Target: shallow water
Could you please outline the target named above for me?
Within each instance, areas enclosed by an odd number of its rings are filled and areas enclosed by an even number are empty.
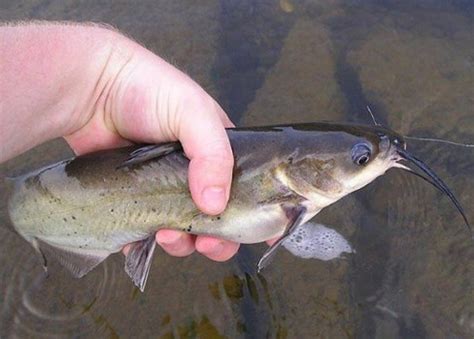
[[[400,338],[451,337],[470,338],[474,336],[474,246],[460,218],[448,200],[416,177],[394,170],[364,189],[345,198],[316,216],[315,222],[336,226],[338,232],[347,238],[356,252],[336,261],[303,260],[281,250],[270,268],[260,275],[256,275],[254,266],[265,245],[243,246],[238,255],[228,263],[215,263],[196,255],[183,259],[169,257],[158,250],[145,294],[139,293],[122,270],[123,258],[116,254],[84,278],[77,281],[55,265],[49,278],[44,279],[40,262],[29,245],[5,227],[0,228],[0,337],[192,337],[323,337]],[[433,136],[474,143],[474,6],[468,1],[427,1],[416,5],[391,1],[261,1],[256,4],[250,1],[138,1],[134,2],[52,1],[0,1],[0,20],[31,19],[98,21],[112,24],[186,71],[217,98],[238,125],[245,125],[322,120],[371,122],[365,108],[369,104],[378,121],[406,135]],[[469,219],[474,220],[474,154],[472,150],[437,144],[414,141],[408,147],[441,175],[463,203]],[[54,141],[1,166],[0,173],[20,173],[71,154],[62,141]]]

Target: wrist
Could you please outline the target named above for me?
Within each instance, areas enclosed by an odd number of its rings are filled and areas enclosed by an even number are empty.
[[[91,26],[67,24],[36,23],[17,26],[0,26],[0,97],[2,98],[0,108],[0,162],[12,157],[36,145],[53,138],[73,133],[89,122],[97,111],[104,110],[108,91],[113,85],[114,78],[127,59],[127,48],[122,47],[127,39],[114,31],[97,26]]]
[[[66,140],[76,153],[80,154],[106,148],[115,147],[126,144],[128,135],[117,124],[117,117],[123,112],[122,97],[124,91],[128,92],[129,81],[136,67],[142,62],[144,48],[115,31],[104,30],[103,43],[95,53],[98,62],[92,76],[94,82],[90,92],[82,97],[87,101],[81,103],[73,115],[75,119],[70,122],[64,134]],[[129,123],[134,125],[138,122],[134,120]]]
[[[77,63],[77,67],[80,71],[70,75],[71,80],[75,82],[75,91],[68,99],[73,98],[74,105],[60,116],[63,128],[60,136],[73,134],[81,130],[93,120],[96,119],[97,128],[107,128],[112,132],[116,132],[110,118],[110,111],[112,107],[114,91],[121,74],[127,70],[127,66],[133,55],[133,50],[128,46],[128,39],[123,36],[119,33],[106,28],[88,26],[83,29],[95,37],[91,47],[84,52],[87,56],[83,62]]]

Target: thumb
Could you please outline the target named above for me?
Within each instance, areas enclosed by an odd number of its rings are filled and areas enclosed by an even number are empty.
[[[193,112],[183,114],[178,136],[190,161],[189,168],[189,184],[192,197],[198,208],[207,214],[216,215],[223,211],[229,198],[234,160],[231,147],[224,126],[232,126],[224,112],[212,98],[209,97],[193,107]]]

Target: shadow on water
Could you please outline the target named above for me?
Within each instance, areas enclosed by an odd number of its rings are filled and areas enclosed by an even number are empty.
[[[239,122],[247,107],[255,98],[255,91],[260,88],[265,78],[266,72],[273,67],[277,60],[284,40],[295,19],[293,15],[288,15],[272,2],[268,1],[251,2],[247,1],[226,1],[221,3],[219,20],[220,26],[218,42],[217,55],[212,71],[213,81],[219,93],[217,99],[235,123]]]
[[[139,293],[124,274],[122,255],[114,255],[83,279],[75,280],[59,267],[53,267],[50,277],[43,281],[40,261],[28,244],[3,226],[0,230],[0,337],[118,337],[207,338],[236,337],[303,338],[324,337],[401,338],[448,337],[471,338],[474,334],[474,249],[457,215],[448,201],[419,179],[394,170],[364,189],[345,198],[321,212],[315,219],[319,223],[335,225],[357,251],[343,259],[328,262],[298,259],[282,249],[264,274],[255,274],[255,264],[266,245],[242,246],[238,255],[227,263],[213,263],[197,255],[186,258],[172,258],[157,250],[145,294]],[[471,1],[427,1],[417,4],[383,1],[354,2],[350,1],[210,1],[197,3],[146,0],[132,3],[109,3],[62,1],[28,1],[12,2],[0,1],[0,19],[56,19],[106,22],[114,25],[185,70],[217,98],[235,122],[246,125],[301,121],[330,120],[372,123],[365,106],[370,106],[378,121],[404,134],[434,136],[469,142],[474,142],[474,36],[474,7]],[[411,141],[408,147],[444,177],[463,204],[470,219],[474,220],[472,187],[474,183],[472,150]],[[71,155],[64,143],[54,141],[0,166],[1,174],[17,174]],[[4,211],[0,211],[1,224],[6,225]],[[0,198],[6,202],[6,191],[1,189]]]

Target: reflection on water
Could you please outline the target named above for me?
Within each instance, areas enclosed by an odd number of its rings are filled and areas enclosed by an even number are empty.
[[[350,253],[355,252],[349,243],[343,236],[333,229],[320,224],[318,224],[309,222],[296,227],[295,231],[281,244],[294,255],[303,258],[313,258],[326,261],[339,258],[345,253]]]
[[[447,199],[417,178],[393,170],[368,187],[327,208],[315,218],[316,222],[335,226],[357,251],[345,260],[333,261],[301,260],[282,250],[270,267],[260,275],[255,274],[254,266],[265,245],[244,246],[236,257],[227,263],[213,263],[197,255],[185,259],[173,258],[157,251],[146,293],[140,294],[122,271],[123,257],[114,255],[83,279],[75,280],[58,267],[53,267],[49,277],[45,278],[39,259],[29,245],[5,227],[0,228],[0,335],[15,337],[131,337],[325,337],[474,337],[474,248],[460,218]],[[180,66],[214,95],[237,123],[246,125],[323,120],[371,122],[365,108],[369,104],[378,120],[404,134],[441,137],[473,143],[474,139],[474,6],[469,2],[428,1],[422,4],[338,1],[219,1],[205,2],[145,1],[104,5],[94,2],[56,1],[42,2],[30,1],[3,3],[0,18],[6,20],[33,18],[99,21],[111,23]],[[458,196],[473,221],[474,156],[472,150],[411,140],[409,148],[438,172]],[[71,154],[63,144],[58,142],[46,145],[2,166],[0,173],[18,173]],[[0,193],[2,204],[7,193],[3,188]],[[1,223],[6,225],[5,217],[0,210]]]

